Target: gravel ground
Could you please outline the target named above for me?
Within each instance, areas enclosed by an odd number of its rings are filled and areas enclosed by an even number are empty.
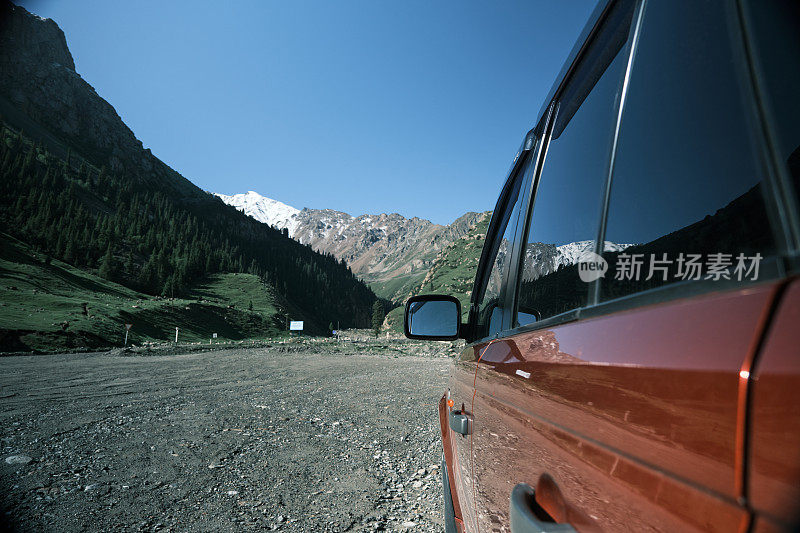
[[[439,344],[364,341],[347,343],[313,342],[202,352],[176,349],[111,351],[107,353],[3,357],[0,361],[0,483],[3,527],[20,531],[345,531],[442,531],[440,456],[436,403],[446,386],[448,358],[457,348]]]

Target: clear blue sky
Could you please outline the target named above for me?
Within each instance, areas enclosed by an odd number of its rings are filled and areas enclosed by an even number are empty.
[[[228,194],[252,190],[296,207],[330,208],[354,214],[392,212],[448,223],[465,212],[492,209],[512,158],[597,0],[489,2],[472,0],[446,1],[192,1],[18,0],[31,12],[54,19],[64,31],[79,73],[112,105],[135,134],[154,154],[203,189]]]

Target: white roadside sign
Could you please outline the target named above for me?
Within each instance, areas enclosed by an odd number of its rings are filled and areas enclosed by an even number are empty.
[[[289,330],[292,331],[303,331],[303,326],[304,322],[302,321],[290,321]]]

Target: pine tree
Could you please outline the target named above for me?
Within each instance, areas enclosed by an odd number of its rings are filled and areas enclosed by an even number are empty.
[[[380,332],[384,318],[384,311],[382,302],[380,300],[376,300],[373,305],[372,316],[372,328],[374,332],[376,339]]]
[[[129,276],[133,273],[135,268],[134,263],[132,252],[128,251],[125,261],[124,267],[125,275]]]
[[[169,275],[164,283],[163,288],[161,292],[161,296],[168,297],[172,298],[174,296],[175,288],[175,279],[173,275]]]
[[[99,275],[104,278],[111,280],[114,274],[115,268],[114,261],[111,244],[109,243],[106,250],[105,254],[102,258],[99,270]]]
[[[63,258],[66,263],[74,264],[75,260],[75,251],[74,242],[71,238],[67,243],[66,247],[63,253]]]

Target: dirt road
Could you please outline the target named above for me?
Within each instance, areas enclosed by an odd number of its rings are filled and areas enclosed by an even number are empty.
[[[275,347],[147,356],[118,353],[0,358],[0,486],[5,525],[20,531],[234,531],[267,530],[294,531],[442,531],[440,453],[435,405],[446,384],[447,358],[336,353],[320,350],[281,354]]]

